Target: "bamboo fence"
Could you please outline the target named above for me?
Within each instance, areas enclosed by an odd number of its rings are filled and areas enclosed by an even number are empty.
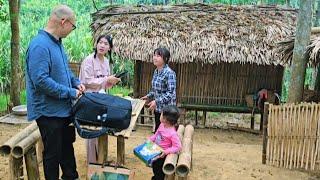
[[[319,155],[320,151],[320,104],[312,103],[302,103],[297,105],[293,104],[275,105],[270,104],[268,109],[264,109],[268,112],[267,131],[266,158],[266,164],[292,169],[320,170],[320,159]]]

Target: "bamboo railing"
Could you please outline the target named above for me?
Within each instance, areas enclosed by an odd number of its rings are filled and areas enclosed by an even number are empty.
[[[312,103],[302,103],[295,105],[296,104],[273,105],[266,104],[265,112],[267,119],[264,128],[264,144],[262,156],[262,162],[267,164],[290,169],[302,169],[314,171],[315,170],[320,170],[320,155],[319,157],[320,149],[320,104]]]

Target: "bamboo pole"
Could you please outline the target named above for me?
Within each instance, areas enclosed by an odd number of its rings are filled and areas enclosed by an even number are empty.
[[[272,139],[270,135],[271,135],[272,119],[274,115],[273,109],[271,104],[270,106],[269,104],[269,115],[268,119],[267,132],[268,137],[267,146],[267,150],[266,161],[267,159],[266,163],[269,164],[271,159],[271,158],[272,153],[271,155],[272,150],[271,152],[272,143]]]
[[[284,114],[286,114],[282,111],[284,111],[284,105],[280,110],[281,114],[281,118],[278,130],[279,133],[278,136],[281,142],[281,147],[278,152],[279,153],[281,153],[277,155],[281,158],[277,159],[281,161],[278,161],[277,165],[278,167],[282,167],[283,166],[284,158],[284,144],[283,131],[284,133],[285,129],[283,129],[283,123],[285,122],[284,117],[285,119]]]
[[[36,123],[37,122],[34,122],[14,136],[12,137],[7,141],[0,147],[0,154],[5,155],[7,155],[11,153],[13,147],[19,142],[23,139],[28,136],[35,131],[38,127]]]
[[[310,141],[311,145],[310,150],[311,151],[310,158],[310,170],[313,170],[313,158],[315,151],[314,153],[315,146],[316,136],[315,127],[317,126],[315,118],[316,110],[317,110],[315,105],[316,104],[312,103],[311,116],[311,127],[310,125],[311,131],[311,137]]]
[[[273,132],[274,140],[273,158],[272,165],[276,166],[274,165],[276,165],[276,161],[280,159],[279,158],[277,155],[279,142],[278,141],[277,131],[278,132],[277,126],[278,128],[278,123],[274,122],[274,134]],[[275,116],[276,114],[276,119],[274,120],[278,120],[279,118],[279,107],[276,108]]]
[[[174,174],[172,175],[167,175],[165,176],[165,180],[175,180],[175,175]]]
[[[319,151],[318,153],[319,149],[319,145],[320,141],[319,142],[320,134],[320,119],[318,119],[317,122],[317,135],[316,146],[315,151],[314,162],[318,162],[317,161],[319,158]],[[318,112],[320,111],[320,107],[318,104]],[[317,115],[318,115],[317,117],[319,116],[319,112]]]
[[[41,163],[43,160],[43,152],[44,148],[43,143],[41,138],[40,137],[37,143],[37,157],[38,163]]]
[[[303,107],[305,108],[305,112],[304,114],[305,118],[303,119],[305,119],[303,123],[304,127],[303,125],[303,133],[304,131],[303,136],[303,144],[302,151],[301,160],[301,164],[300,168],[303,168],[304,164],[305,155],[305,151],[306,147],[305,148],[306,144],[306,140],[305,138],[307,134],[307,127],[306,129],[307,125],[307,121],[308,123],[307,118],[308,118],[307,113],[307,107]]]
[[[23,155],[41,138],[40,133],[38,129],[24,139],[18,143],[16,144],[12,150],[12,155],[17,158],[23,157]]]
[[[268,132],[267,134],[268,130],[267,132],[268,121],[269,107],[269,103],[265,103],[264,108],[264,112],[263,119],[264,117],[263,124],[263,140],[262,157],[262,164],[266,164],[266,156],[267,148],[267,144],[268,138],[267,140]]]
[[[10,180],[22,180],[24,179],[23,174],[23,157],[15,158],[14,156],[10,155],[9,158],[9,174]]]
[[[192,146],[193,142],[192,138],[193,138],[194,127],[191,125],[187,125],[185,129],[182,146],[182,150],[179,156],[179,158],[176,169],[176,174],[180,177],[187,177],[188,173],[189,173],[191,164],[192,157]]]
[[[316,138],[315,147],[315,151],[313,159],[313,165],[312,169],[315,170],[315,163],[317,159],[318,154],[319,142],[319,138],[320,124],[319,120],[316,118],[319,116],[319,112],[320,110],[319,105],[315,106],[317,107],[316,110],[316,116],[315,114],[316,120],[315,118],[316,122],[316,128],[317,126],[315,133],[316,131]]]
[[[173,175],[176,169],[176,166],[178,158],[178,154],[170,154],[166,157],[163,167],[163,172],[167,175]],[[177,132],[180,140],[182,143],[183,135],[185,128],[183,125],[179,125]]]
[[[288,168],[289,160],[290,140],[289,136],[290,138],[290,126],[291,128],[290,123],[291,119],[290,118],[290,109],[289,105],[287,105],[286,112],[287,115],[286,118],[285,128],[286,130],[284,136],[286,142],[285,157],[285,161],[286,159],[284,166],[286,168]]]
[[[295,146],[294,136],[295,134],[294,130],[295,124],[295,114],[294,110],[296,109],[294,107],[291,103],[290,110],[290,121],[292,122],[291,125],[290,130],[291,128],[290,135],[291,145],[289,161],[289,166],[288,164],[289,169],[292,169],[293,153],[295,152],[293,151]]]
[[[38,165],[36,149],[35,145],[33,145],[26,153],[24,156],[25,157],[25,161],[27,173],[28,179],[33,180],[40,180],[39,169]]]
[[[291,160],[291,152],[293,143],[292,139],[292,135],[293,121],[294,117],[292,117],[293,109],[292,105],[290,103],[288,111],[288,118],[289,124],[288,131],[289,131],[288,135],[287,139],[288,137],[288,142],[289,146],[287,148],[287,162],[286,167],[289,168]]]
[[[299,126],[298,133],[298,144],[299,144],[298,148],[297,157],[296,164],[296,168],[298,168],[301,164],[300,165],[301,160],[300,159],[301,149],[303,141],[303,125],[302,123],[304,118],[302,117],[304,112],[304,107],[300,105],[299,106],[299,113],[300,115],[298,117]]]
[[[306,121],[309,123],[306,125],[309,125],[305,128],[307,128],[307,137],[306,135],[307,141],[307,145],[306,149],[307,149],[306,157],[306,161],[305,170],[309,169],[308,168],[309,162],[310,153],[311,149],[310,150],[311,146],[310,148],[311,144],[311,140],[312,136],[311,134],[312,118],[311,113],[313,113],[308,110],[310,109],[310,105],[307,105],[308,111],[307,110],[308,119]],[[310,114],[309,116],[309,111],[310,113]]]

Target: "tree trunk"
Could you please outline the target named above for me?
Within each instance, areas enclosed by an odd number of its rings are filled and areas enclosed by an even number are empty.
[[[11,78],[10,99],[10,104],[15,106],[20,104],[20,84],[21,78],[20,73],[21,75],[20,63],[19,52],[20,46],[19,25],[19,0],[10,0],[9,2],[11,30],[11,35],[12,33],[11,40]]]
[[[307,61],[305,51],[306,53],[306,48],[310,41],[311,27],[312,11],[312,4],[313,0],[301,0],[300,5],[298,19],[296,31],[296,35],[295,40],[293,52],[293,59],[291,67],[291,79],[289,89],[288,103],[301,102],[303,97],[304,82],[305,78],[306,67]]]

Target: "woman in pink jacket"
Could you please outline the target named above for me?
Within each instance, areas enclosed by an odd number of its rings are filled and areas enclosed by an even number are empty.
[[[82,63],[79,78],[82,84],[84,84],[87,92],[96,92],[105,93],[106,89],[110,88],[114,85],[120,81],[120,79],[111,74],[109,63],[112,62],[111,52],[113,45],[111,36],[107,35],[102,35],[98,37],[96,42],[95,49],[94,53],[86,57]],[[93,139],[89,139],[87,142],[87,163],[97,163],[98,150],[97,145],[98,147],[98,142],[97,138]],[[109,59],[104,56],[108,53]]]

